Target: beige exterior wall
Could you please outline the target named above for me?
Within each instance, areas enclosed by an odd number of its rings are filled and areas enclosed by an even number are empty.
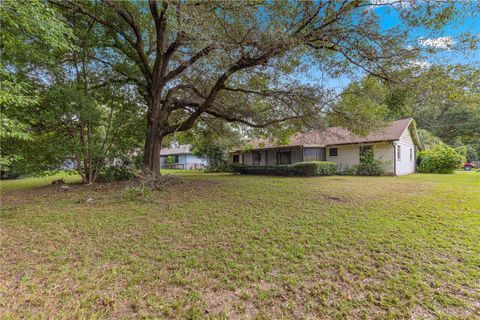
[[[393,174],[394,168],[394,160],[396,167],[396,175],[405,175],[415,172],[415,147],[411,136],[409,130],[406,130],[399,141],[393,142],[395,145],[395,161],[394,159],[394,148],[391,142],[381,142],[362,145],[373,145],[376,159],[387,162],[386,171],[387,174]],[[326,161],[336,162],[343,169],[358,164],[360,159],[360,144],[345,145],[331,146],[326,148]],[[260,151],[261,155],[261,161],[260,165],[277,165],[277,151],[292,151],[292,164],[303,161],[303,149],[298,147],[296,148],[281,148],[274,150],[264,150]],[[252,152],[244,152],[243,155],[238,152],[240,163],[247,165],[253,165],[253,159]],[[337,148],[337,156],[330,156],[328,150],[332,148]],[[397,159],[398,146],[400,146],[401,159]],[[412,151],[412,158],[410,158],[410,148]]]
[[[360,144],[353,144],[351,145],[346,145],[330,146],[326,148],[326,161],[334,162],[338,164],[341,168],[339,169],[345,169],[346,166],[350,167],[359,163],[360,157]],[[375,158],[379,160],[387,162],[386,173],[389,174],[393,174],[393,145],[389,142],[381,142],[379,143],[363,144],[366,145],[374,145],[374,150]],[[337,156],[330,156],[330,148],[337,148]]]

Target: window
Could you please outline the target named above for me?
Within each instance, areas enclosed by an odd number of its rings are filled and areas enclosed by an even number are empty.
[[[238,162],[239,164],[239,155],[233,155],[233,163],[237,164]]]
[[[175,155],[175,163],[178,164],[179,162],[179,155]]]
[[[410,161],[414,160],[413,159],[413,151],[411,147],[410,149]]]
[[[367,152],[371,150],[373,151],[373,146],[371,145],[367,145],[365,146],[360,146],[360,157],[364,155]]]
[[[401,159],[401,147],[399,144],[397,147],[397,161],[400,161]]]
[[[281,151],[277,152],[277,164],[282,165],[286,165],[291,164],[291,152],[289,151]]]
[[[254,152],[252,153],[253,165],[260,165],[261,161],[261,153],[259,152]]]
[[[337,156],[338,152],[338,149],[336,148],[329,148],[329,156]]]
[[[303,161],[325,161],[325,153],[324,155],[325,150],[322,148],[304,148],[303,151]]]

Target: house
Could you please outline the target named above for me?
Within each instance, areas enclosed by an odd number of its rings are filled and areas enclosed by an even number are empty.
[[[160,164],[161,168],[165,168],[186,169],[192,170],[204,168],[208,164],[205,160],[193,155],[190,145],[179,145],[178,142],[172,142],[168,148],[164,148],[160,150]],[[168,163],[167,157],[171,157],[174,163]]]
[[[346,129],[338,127],[332,127],[321,130],[312,130],[296,134],[291,139],[289,145],[277,146],[267,139],[256,139],[250,142],[250,148],[246,153],[239,150],[231,152],[231,162],[248,165],[283,165],[306,161],[328,161],[337,163],[340,171],[359,163],[362,153],[373,148],[375,158],[387,162],[386,173],[393,175],[406,175],[416,171],[416,147],[420,149],[420,143],[413,119],[408,118],[391,122],[384,128],[371,132],[365,136],[355,135]]]

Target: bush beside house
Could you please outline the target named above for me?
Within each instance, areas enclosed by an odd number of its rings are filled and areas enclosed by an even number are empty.
[[[336,174],[337,170],[337,164],[332,162],[312,161],[314,162],[302,162],[291,165],[257,166],[242,165],[234,166],[234,171],[243,174],[269,175],[292,176],[323,176]]]
[[[332,162],[313,161],[309,162],[302,162],[292,165],[293,170],[296,174],[294,175],[305,176],[312,176],[321,175],[319,176],[333,175],[337,173],[337,164]]]
[[[375,158],[373,150],[369,150],[363,154],[360,158],[360,162],[355,169],[355,174],[363,176],[376,176],[385,175],[386,169],[388,162],[382,161]]]
[[[464,152],[461,149],[449,147],[448,145],[438,145],[431,149],[418,152],[417,162],[418,172],[427,173],[433,173],[450,174],[462,164],[466,159]]]

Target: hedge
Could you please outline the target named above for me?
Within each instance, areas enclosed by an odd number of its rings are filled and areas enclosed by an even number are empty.
[[[291,165],[259,166],[242,165],[238,165],[234,167],[234,171],[243,174],[270,175],[293,176],[321,176],[332,175],[337,173],[337,164],[332,162],[311,161],[313,162],[302,162]]]
[[[462,163],[466,161],[465,155],[461,152],[465,151],[457,147],[457,149],[450,147],[447,145],[438,145],[431,149],[422,151],[418,153],[417,162],[418,167],[418,171],[424,173],[435,173],[450,174],[454,172]]]

